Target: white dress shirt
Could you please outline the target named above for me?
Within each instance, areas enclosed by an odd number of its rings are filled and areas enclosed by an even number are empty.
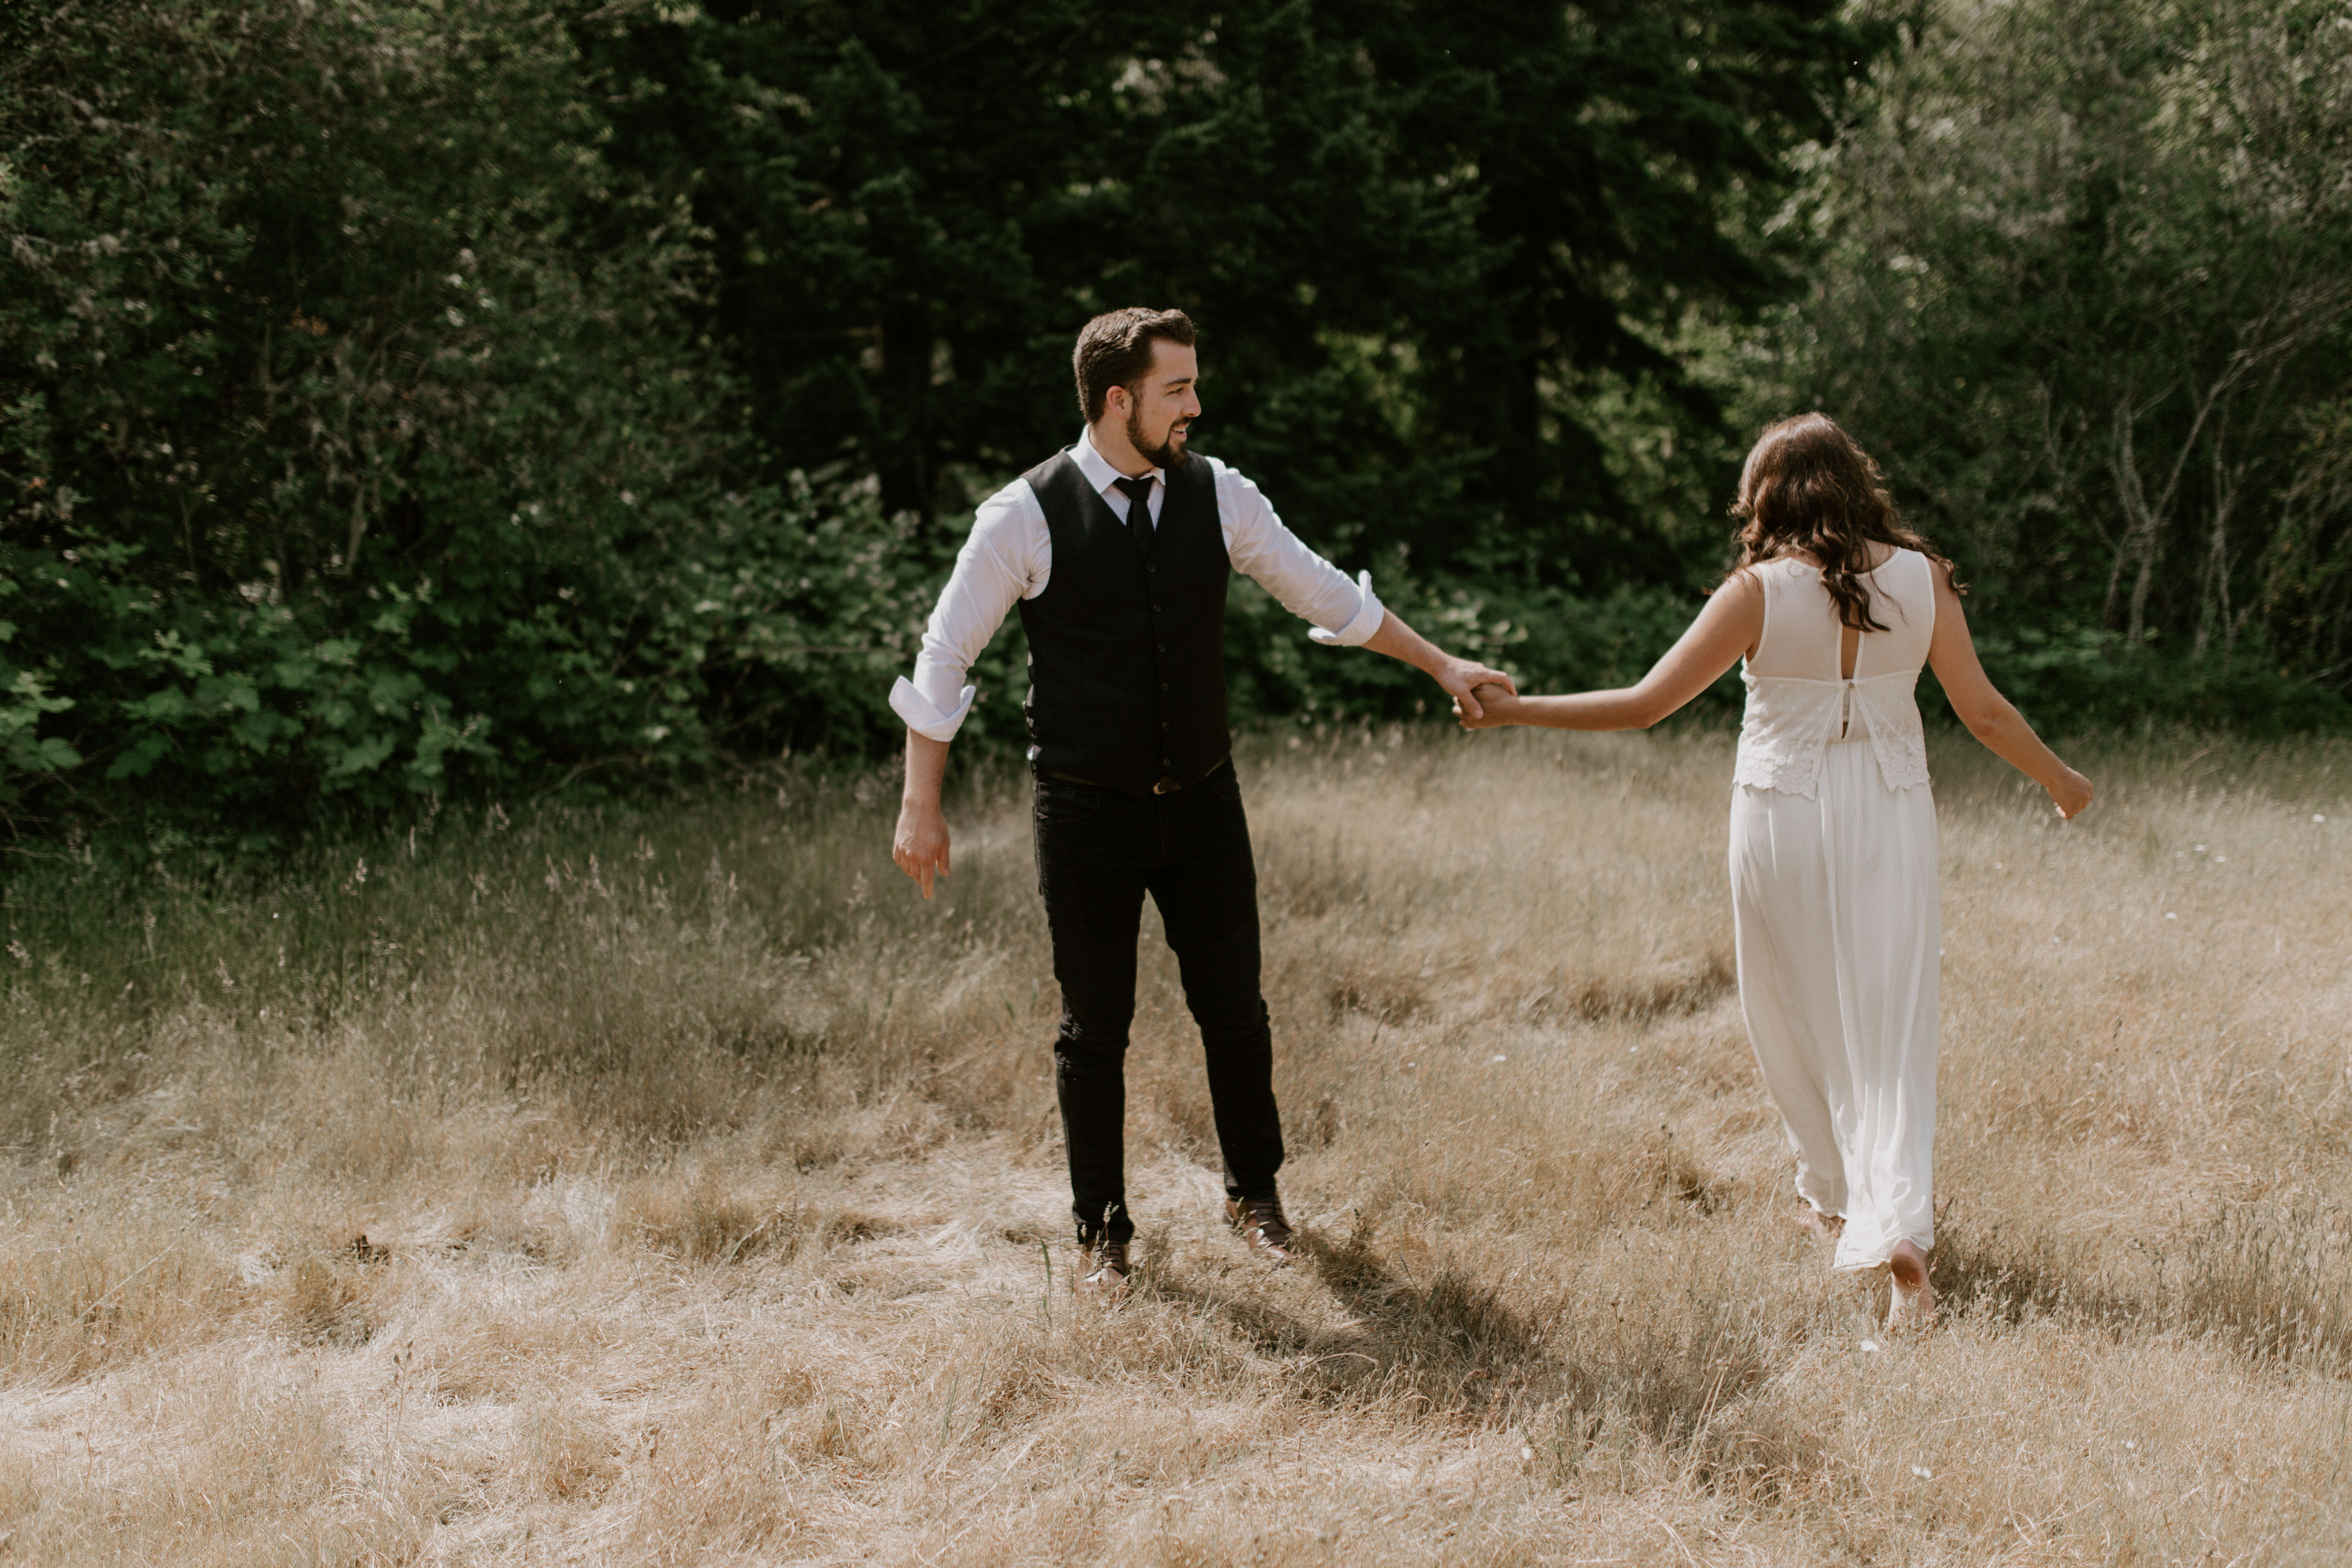
[[[970,711],[977,689],[965,683],[966,673],[1018,600],[1034,599],[1045,591],[1052,568],[1050,531],[1041,504],[1026,479],[1016,479],[983,502],[925,631],[912,681],[900,676],[889,695],[892,708],[914,731],[940,742],[950,741]],[[1286,528],[1255,483],[1214,458],[1192,458],[1211,466],[1224,545],[1233,566],[1253,577],[1295,614],[1310,622],[1313,640],[1339,646],[1360,646],[1378,632],[1385,615],[1365,572],[1353,582]],[[1131,502],[1114,482],[1124,476],[1098,454],[1084,431],[1069,456],[1118,517],[1126,520]],[[1154,468],[1149,503],[1155,527],[1165,500],[1164,475]]]

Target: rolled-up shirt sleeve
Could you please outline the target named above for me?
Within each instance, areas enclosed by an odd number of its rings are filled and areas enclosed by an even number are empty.
[[[1308,547],[1286,528],[1254,482],[1220,462],[1216,468],[1216,494],[1232,565],[1254,578],[1288,609],[1310,623],[1312,640],[1336,646],[1360,646],[1379,631],[1386,613],[1372,590],[1370,572],[1360,573],[1354,580]]]
[[[1044,533],[1042,511],[1027,482],[1017,480],[983,503],[926,626],[912,680],[899,676],[890,692],[890,707],[915,732],[942,742],[952,740],[971,710],[977,690],[964,677],[1016,602],[1042,580],[1043,563],[1037,559],[1036,536]]]

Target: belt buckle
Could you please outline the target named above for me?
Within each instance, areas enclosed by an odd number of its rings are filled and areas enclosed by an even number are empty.
[[[1180,792],[1183,786],[1170,777],[1164,777],[1154,784],[1152,793],[1156,795]]]

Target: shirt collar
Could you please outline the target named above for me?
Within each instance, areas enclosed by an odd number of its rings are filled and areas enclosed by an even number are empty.
[[[1091,442],[1090,427],[1082,427],[1080,437],[1072,449],[1072,459],[1098,493],[1109,491],[1116,481],[1125,477],[1098,452]],[[1155,466],[1145,477],[1164,484],[1164,473]]]

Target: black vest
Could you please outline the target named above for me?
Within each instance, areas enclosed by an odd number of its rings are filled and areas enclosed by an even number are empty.
[[[1051,542],[1050,576],[1044,594],[1020,603],[1033,685],[1024,704],[1032,740],[1028,756],[1040,769],[1080,777],[1132,794],[1149,794],[1163,780],[1189,785],[1213,768],[1230,750],[1222,648],[1229,567],[1210,463],[1195,457],[1162,472],[1167,493],[1146,550],[1065,451],[1024,475],[1045,512]]]

